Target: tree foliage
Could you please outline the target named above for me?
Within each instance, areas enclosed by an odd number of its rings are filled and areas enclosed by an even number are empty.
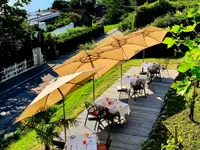
[[[28,44],[29,42],[30,44],[30,38],[29,38],[31,33],[30,29],[32,29],[27,25],[26,18],[26,11],[19,8],[20,5],[21,7],[24,3],[27,4],[31,1],[29,0],[23,0],[21,1],[17,0],[13,7],[8,5],[8,0],[1,0],[0,3],[0,13],[1,11],[0,18],[0,64],[0,69],[3,67],[10,65],[17,61],[20,61],[26,57],[25,54],[29,52],[25,51],[25,53],[22,48]]]
[[[104,4],[106,8],[105,15],[105,24],[111,24],[118,23],[121,19],[121,17],[124,13],[124,0],[104,0]]]
[[[81,16],[78,14],[71,12],[67,13],[61,13],[61,15],[49,24],[47,26],[47,31],[52,31],[63,26],[68,24],[72,22],[73,22],[75,26],[80,26],[81,24]]]
[[[197,26],[200,22],[200,10],[196,8],[191,8],[185,13],[178,12],[176,17],[184,18],[188,24],[186,25],[188,26],[180,25],[175,25],[172,27],[168,27],[167,30],[172,33],[172,37],[169,37],[165,38],[164,43],[168,45],[168,49],[169,48],[175,45],[176,46],[175,53],[179,52],[182,53],[180,46],[183,45],[188,48],[188,50],[185,54],[183,62],[178,66],[178,71],[187,75],[184,79],[185,80],[178,81],[172,84],[172,88],[176,89],[178,95],[180,95],[184,96],[190,107],[190,118],[193,122],[193,117],[195,98],[196,97],[195,86],[196,82],[200,80],[200,49],[198,46],[200,43],[200,34],[196,31],[199,27]],[[183,36],[183,34],[189,35],[187,37]],[[190,34],[187,33],[192,33]]]

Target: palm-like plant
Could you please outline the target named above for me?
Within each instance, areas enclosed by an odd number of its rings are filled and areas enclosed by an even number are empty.
[[[78,125],[78,122],[73,118],[64,120],[62,119],[53,120],[52,118],[54,117],[56,110],[55,108],[51,108],[44,112],[39,113],[32,117],[26,122],[25,121],[24,126],[26,130],[35,130],[36,134],[37,134],[37,138],[39,138],[40,142],[44,144],[45,146],[45,150],[50,150],[50,147],[54,145],[54,139],[58,139],[59,141],[63,140],[59,137],[59,133],[55,130],[56,128],[61,126],[65,123],[66,124],[66,128],[69,128],[70,126],[74,126]]]

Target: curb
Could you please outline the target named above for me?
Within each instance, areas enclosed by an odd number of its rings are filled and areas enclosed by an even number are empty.
[[[2,93],[0,93],[0,96],[5,95],[3,94],[7,93],[17,87],[32,79],[36,77],[49,70],[56,66],[57,65],[55,65],[51,66],[51,67],[46,69],[39,73],[34,75],[34,76],[31,77],[16,85],[15,85],[11,88],[7,90]]]

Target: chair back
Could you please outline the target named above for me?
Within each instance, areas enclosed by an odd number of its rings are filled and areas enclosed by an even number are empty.
[[[109,112],[108,108],[102,106],[98,106],[97,108],[99,111],[99,117],[102,118]]]
[[[131,82],[130,85],[133,90],[139,90],[144,89],[145,86],[144,85],[141,81],[140,84],[135,85],[134,86]]]
[[[111,134],[110,132],[106,141],[106,146],[107,150],[109,150],[112,140],[111,138]]]

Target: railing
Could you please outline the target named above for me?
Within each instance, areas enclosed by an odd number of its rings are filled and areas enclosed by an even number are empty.
[[[37,67],[33,65],[33,60],[29,60],[29,61],[24,60],[24,61],[19,63],[15,63],[15,64],[9,67],[3,69],[0,73],[0,83],[4,82],[16,76],[29,70],[35,67]]]

